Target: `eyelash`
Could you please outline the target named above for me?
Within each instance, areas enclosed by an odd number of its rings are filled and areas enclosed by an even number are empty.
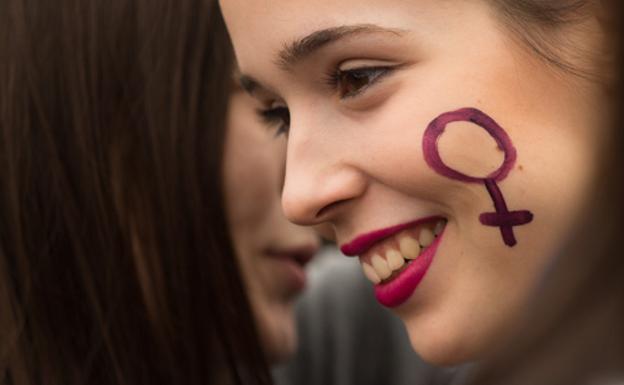
[[[376,66],[374,67],[364,67],[347,70],[336,70],[333,72],[326,75],[325,83],[333,89],[337,89],[341,99],[346,99],[358,96],[360,94],[383,78],[391,73],[394,68],[386,66]],[[346,77],[350,77],[350,81],[356,81],[368,78],[368,83],[362,85],[355,90],[348,91],[345,87],[353,84],[340,83],[346,80]]]
[[[333,89],[338,91],[341,99],[345,99],[352,98],[357,96],[389,74],[394,70],[394,67],[388,67],[379,66],[375,67],[365,67],[348,70],[336,70],[326,75],[325,83]],[[278,125],[275,135],[275,137],[288,133],[290,122],[290,115],[287,107],[278,107],[267,109],[259,109],[257,112],[264,123],[270,126]],[[350,81],[356,81],[364,79],[368,79],[368,83],[361,85],[355,90],[346,90],[346,87],[353,84],[340,83],[346,79],[345,77],[351,77]]]
[[[282,106],[268,109],[258,109],[257,113],[261,120],[268,126],[272,127],[277,126],[277,129],[275,133],[275,137],[288,133],[290,122],[290,116],[289,111],[287,107]]]

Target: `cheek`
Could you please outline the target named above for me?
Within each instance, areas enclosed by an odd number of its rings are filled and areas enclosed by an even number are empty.
[[[254,304],[254,311],[259,327],[261,342],[264,349],[271,364],[278,363],[288,358],[294,353],[297,342],[294,309],[292,305],[263,303],[261,300]]]
[[[466,122],[457,122],[449,124],[446,128],[445,134],[440,137],[437,148],[439,155],[446,166],[467,175],[477,177],[485,177],[495,172],[500,168],[504,161],[505,153],[498,145],[494,139],[482,128],[474,124]]]
[[[258,146],[265,145],[246,140],[241,140],[229,148],[230,152],[226,159],[225,179],[226,183],[225,192],[228,210],[228,218],[234,232],[239,228],[253,229],[261,225],[262,221],[269,216],[267,212],[278,195],[275,178],[275,166],[263,148]]]
[[[565,242],[580,212],[592,191],[592,183],[597,163],[589,141],[583,142],[571,132],[574,127],[566,125],[559,126],[554,122],[544,133],[541,127],[524,127],[528,130],[533,129],[534,135],[523,137],[519,135],[518,147],[523,155],[519,160],[513,176],[504,187],[511,198],[518,204],[529,205],[536,215],[535,222],[525,231],[537,254],[543,249],[555,254],[560,245]]]
[[[380,108],[359,121],[358,132],[354,137],[358,142],[355,148],[366,150],[357,155],[359,166],[373,179],[388,187],[407,196],[440,203],[447,202],[457,195],[460,190],[470,190],[470,186],[453,181],[443,177],[428,166],[423,155],[423,135],[430,121],[441,111],[421,104],[418,109],[412,108],[415,104],[413,95],[398,93]]]
[[[277,166],[274,153],[275,146],[266,128],[260,125],[254,111],[254,106],[248,95],[239,92],[232,95],[228,121],[228,128],[225,147],[224,168],[225,194],[228,212],[228,219],[235,235],[242,228],[249,232],[261,225],[264,218],[268,216],[266,212],[277,195]]]

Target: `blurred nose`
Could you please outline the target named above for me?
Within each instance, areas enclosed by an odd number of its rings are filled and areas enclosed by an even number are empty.
[[[291,129],[288,146],[284,186],[282,194],[282,204],[284,213],[289,220],[297,224],[309,226],[335,220],[345,209],[348,205],[364,194],[367,186],[364,174],[356,166],[349,164],[349,151],[344,143],[339,143],[330,136],[325,136],[318,130],[306,133],[305,129]]]

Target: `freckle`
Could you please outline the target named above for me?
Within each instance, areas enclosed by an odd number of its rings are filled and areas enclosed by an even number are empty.
[[[524,169],[523,165],[519,165],[518,168],[519,171],[523,171]]]

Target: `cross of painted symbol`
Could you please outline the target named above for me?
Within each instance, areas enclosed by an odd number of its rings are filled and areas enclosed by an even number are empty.
[[[516,150],[505,130],[486,114],[476,108],[464,108],[459,110],[441,114],[428,125],[423,138],[423,152],[427,164],[438,173],[448,178],[468,183],[475,183],[484,184],[494,204],[495,212],[482,213],[479,217],[480,222],[485,226],[499,227],[504,243],[511,248],[517,244],[513,228],[533,221],[533,214],[528,210],[509,211],[507,204],[497,183],[506,178],[513,167],[517,156]],[[497,142],[498,148],[504,152],[503,164],[495,171],[483,178],[470,176],[449,167],[443,162],[438,149],[438,140],[444,132],[447,125],[455,122],[466,122],[473,123],[485,129],[492,138]]]

